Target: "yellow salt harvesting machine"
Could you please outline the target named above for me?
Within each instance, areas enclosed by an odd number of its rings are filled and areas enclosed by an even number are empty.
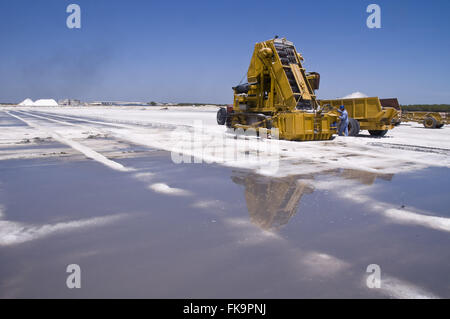
[[[350,119],[350,135],[357,135],[361,129],[368,129],[371,135],[382,136],[390,129],[394,127],[393,122],[398,113],[393,107],[382,107],[379,98],[368,98],[337,100],[317,100],[315,91],[319,89],[320,79],[320,74],[315,72],[307,72],[302,64],[303,58],[290,41],[276,37],[273,39],[256,44],[247,74],[247,83],[240,84],[233,88],[234,92],[234,101],[232,106],[219,109],[217,116],[217,123],[233,129],[254,129],[258,132],[262,129],[278,128],[279,139],[300,141],[315,140],[329,140],[335,134],[338,120],[338,114],[334,107],[344,104],[347,108]]]
[[[309,81],[308,76],[313,78],[315,74],[307,74],[302,65],[303,57],[297,52],[292,42],[282,39],[277,38],[256,44],[247,75],[248,82],[234,87],[234,102],[232,107],[222,108],[218,111],[217,120],[219,124],[225,124],[231,128],[241,128],[245,129],[254,128],[258,131],[261,128],[279,128],[279,139],[302,141],[307,140],[329,140],[336,131],[336,116],[318,112],[319,106],[314,93],[314,81]]]

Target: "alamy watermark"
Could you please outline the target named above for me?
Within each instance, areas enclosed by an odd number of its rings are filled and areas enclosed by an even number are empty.
[[[225,133],[219,131],[213,132],[211,126],[205,126],[202,121],[196,119],[192,128],[178,127],[171,132],[169,137],[168,144],[163,146],[170,148],[172,161],[177,164],[186,163],[193,163],[197,164],[204,163],[232,164],[235,166],[262,169],[268,173],[276,173],[279,167],[280,154],[279,131],[277,128],[268,129],[260,128],[257,130],[253,128],[238,128],[234,130],[230,129]]]
[[[67,28],[72,29],[80,29],[81,27],[81,9],[79,5],[77,4],[71,4],[67,6],[66,11],[66,12],[71,14],[66,18],[66,24]]]
[[[367,266],[366,272],[371,274],[367,276],[366,283],[367,287],[372,289],[375,288],[381,288],[381,267],[377,264],[371,264]]]
[[[374,29],[374,28],[378,29],[381,28],[381,7],[377,4],[371,4],[367,7],[366,12],[371,14],[367,17],[366,24],[369,29]]]
[[[66,271],[66,272],[71,274],[66,278],[66,284],[69,289],[80,288],[81,288],[81,269],[79,265],[75,264],[71,264],[67,266]]]

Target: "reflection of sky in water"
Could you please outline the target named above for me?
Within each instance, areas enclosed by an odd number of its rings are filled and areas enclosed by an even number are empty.
[[[383,212],[395,209],[420,213],[427,212],[444,217],[450,204],[445,192],[450,182],[445,178],[448,169],[429,169],[410,174],[376,176],[356,171],[335,170],[313,175],[274,179],[212,165],[174,165],[164,153],[159,152],[149,157],[120,159],[123,166],[136,168],[135,172],[116,172],[91,161],[60,161],[59,165],[35,166],[49,162],[58,163],[55,159],[2,161],[0,180],[0,202],[3,206],[2,221],[26,227],[35,231],[58,225],[77,225],[81,227],[63,228],[32,239],[1,247],[0,296],[81,297],[285,297],[381,297],[450,296],[448,285],[449,233],[423,224],[395,221]],[[64,286],[66,265],[77,262],[82,267],[84,287],[77,291],[68,291]],[[380,264],[385,282],[384,290],[376,291],[365,288],[366,266],[373,263]],[[125,218],[90,226],[89,222],[125,214]],[[379,208],[373,206],[382,202]]]
[[[318,185],[323,186],[325,183],[317,182],[317,176],[319,178],[323,176],[340,177],[339,182],[335,183],[336,178],[334,178],[324,187],[329,191],[338,191],[341,186],[345,187],[345,181],[348,180],[357,185],[372,185],[378,179],[392,181],[393,174],[378,174],[353,170],[343,169],[333,169],[321,173],[305,175],[296,175],[280,178],[275,178],[263,176],[248,172],[234,171],[232,178],[233,182],[245,186],[245,197],[251,220],[262,228],[267,229],[276,229],[289,222],[289,219],[295,215],[298,209],[299,202],[304,194],[311,194]]]
[[[414,208],[429,211],[441,216],[445,216],[450,217],[450,210],[448,209],[450,201],[449,197],[447,196],[450,183],[448,168],[431,168],[408,174],[399,174],[395,176],[393,185],[383,185],[386,183],[381,183],[380,187],[376,188],[371,194],[375,199],[382,199],[383,201]]]

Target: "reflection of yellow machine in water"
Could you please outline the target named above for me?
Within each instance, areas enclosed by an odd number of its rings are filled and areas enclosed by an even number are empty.
[[[245,196],[250,219],[252,223],[263,229],[278,229],[282,226],[287,224],[291,218],[295,215],[298,210],[298,206],[303,194],[310,194],[314,191],[314,187],[308,182],[313,176],[298,176],[290,176],[282,178],[274,178],[258,175],[254,173],[247,173],[235,171],[232,177],[233,182],[245,186]],[[392,178],[393,174],[380,174],[348,169],[337,169],[327,171],[320,174],[338,176],[347,179],[355,180],[366,185],[372,185],[378,177],[389,182]]]
[[[387,181],[391,181],[394,175],[395,174],[380,174],[368,172],[352,169],[337,169],[335,170],[331,170],[326,172],[326,174],[338,176],[347,179],[355,180],[365,185],[372,185],[377,178]]]
[[[250,173],[251,174],[235,175],[231,178],[234,182],[245,186],[245,195],[251,222],[264,229],[278,228],[283,225],[287,224],[292,216],[298,211],[298,204],[303,194],[312,193],[314,189],[303,182],[298,181],[298,177],[293,176],[285,178],[272,178]]]

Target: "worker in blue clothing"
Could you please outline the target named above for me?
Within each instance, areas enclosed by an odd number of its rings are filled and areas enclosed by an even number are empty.
[[[338,111],[341,115],[339,117],[340,121],[339,128],[338,134],[339,132],[339,136],[348,136],[348,126],[349,122],[347,109],[346,111],[344,105],[341,105]]]

